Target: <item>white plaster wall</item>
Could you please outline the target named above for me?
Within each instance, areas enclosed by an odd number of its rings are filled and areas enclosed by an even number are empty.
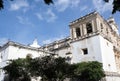
[[[66,48],[61,49],[55,52],[61,57],[66,57],[66,53],[71,52],[71,51],[70,47],[66,47]]]
[[[100,37],[99,35],[100,39],[101,53],[102,51],[101,55],[102,55],[103,69],[106,71],[116,72],[118,70],[116,68],[115,57],[113,49],[113,44],[107,40],[105,39],[101,36]]]
[[[5,61],[7,60],[9,51],[9,48],[5,48],[5,49],[0,51],[0,53],[2,56],[0,64],[0,67],[2,67],[6,65],[6,62]]]
[[[120,76],[107,76],[105,77],[106,81],[120,81]]]
[[[2,60],[1,55],[1,51],[0,54],[0,63]]]
[[[0,51],[0,53],[2,56],[0,64],[0,68],[4,67],[6,64],[6,59],[8,58],[9,48],[7,48],[5,49]],[[4,73],[2,69],[1,68],[0,75],[0,81],[2,81],[4,77]]]
[[[72,62],[75,63],[76,63],[84,61],[93,61],[98,60],[96,61],[102,62],[101,53],[100,46],[100,42],[97,40],[99,40],[99,36],[93,36],[95,37],[88,38],[78,41],[71,43],[71,47],[73,56]],[[88,49],[88,54],[87,55],[83,55],[82,49],[83,49],[86,48]]]
[[[72,63],[76,63],[86,61],[98,61],[103,63],[103,68],[105,71],[116,72],[115,58],[114,55],[113,49],[113,45],[101,36],[99,35],[89,38],[87,38],[82,40],[71,43],[71,47],[73,56]],[[86,48],[88,49],[88,53],[87,55],[83,55],[82,50],[83,49]],[[106,40],[109,44],[107,46]],[[110,67],[108,66],[109,64],[110,66]]]
[[[0,76],[0,81],[3,81],[4,77],[4,73],[5,72],[1,71]]]
[[[9,52],[8,59],[15,59],[20,58],[24,58],[28,55],[26,54],[32,54],[33,59],[34,58],[42,55],[43,53],[41,51],[37,51],[24,48],[21,48],[13,46],[9,46]]]

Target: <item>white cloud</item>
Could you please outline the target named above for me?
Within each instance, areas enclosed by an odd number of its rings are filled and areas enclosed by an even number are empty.
[[[110,0],[109,3],[104,3],[103,0],[96,0],[98,1],[94,0],[93,0],[93,4],[94,6],[97,10],[98,11],[102,13],[106,12],[107,11],[112,11],[112,4],[113,0]]]
[[[28,0],[16,0],[15,2],[10,4],[10,10],[18,10],[22,8],[26,8],[30,6],[29,5],[27,1]]]
[[[71,7],[78,7],[78,6],[80,2],[80,0],[68,0],[71,1]]]
[[[68,8],[70,2],[68,1],[70,0],[59,0],[56,2],[56,6],[58,10],[59,11],[63,11],[67,8]]]
[[[0,38],[0,46],[1,46],[8,42],[8,39],[6,38]]]
[[[43,16],[39,13],[34,14],[39,18],[37,19],[43,20]]]
[[[18,22],[25,25],[34,26],[34,24],[30,22],[28,18],[26,17],[18,16],[16,17],[18,20]]]
[[[35,0],[35,2],[40,2],[40,0]]]
[[[46,13],[47,19],[46,17],[47,22],[54,22],[54,20],[58,17],[54,14],[56,13],[52,13],[54,12],[50,9],[48,9],[48,11]]]
[[[48,44],[61,39],[65,38],[66,37],[62,35],[59,37],[57,37],[49,39],[43,41],[42,44]]]
[[[19,22],[19,23],[24,24],[26,24],[26,21],[28,24],[28,19],[26,19],[20,16],[17,16],[17,18]]]
[[[80,11],[84,11],[84,10],[88,9],[88,6],[84,5],[86,6],[82,6],[80,9]]]
[[[57,20],[57,17],[54,12],[50,9],[47,9],[49,10],[42,12],[44,11],[37,13],[35,13],[35,14],[39,20],[43,20],[49,22],[54,22],[55,20],[56,18]]]
[[[55,3],[55,5],[58,11],[62,12],[63,11],[67,9],[67,8],[71,8],[76,7],[79,5],[80,1],[81,0],[57,0]]]

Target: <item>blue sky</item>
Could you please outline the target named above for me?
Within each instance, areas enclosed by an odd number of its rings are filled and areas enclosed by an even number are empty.
[[[49,6],[45,4],[44,4],[43,0],[15,0],[13,1],[5,0],[4,5],[5,5],[4,9],[0,11],[0,45],[4,44],[6,41],[10,40],[24,44],[31,44],[34,39],[37,38],[39,42],[40,46],[41,45],[48,43],[52,41],[61,39],[65,37],[69,36],[69,22],[70,22],[95,10],[97,11],[106,19],[112,16],[114,17],[116,21],[118,26],[120,27],[120,12],[118,12],[113,15],[111,14],[112,10],[112,0],[108,3],[104,3],[103,0],[54,0],[54,4]]]

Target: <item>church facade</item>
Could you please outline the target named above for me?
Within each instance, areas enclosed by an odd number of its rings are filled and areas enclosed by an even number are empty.
[[[43,46],[39,46],[37,43],[37,40],[34,41],[32,45],[26,46],[28,45],[24,45],[14,42],[10,41],[1,47],[0,48],[0,66],[1,68],[5,66],[8,59],[11,59],[24,58],[28,55],[30,55],[34,58],[37,57],[41,57],[47,55],[54,54],[54,55],[63,57],[67,58],[67,61],[72,64],[72,63],[76,63],[86,61],[98,61],[102,63],[103,64],[103,68],[106,74],[105,81],[120,81],[120,37],[118,29],[118,26],[117,26],[113,17],[111,17],[107,20],[106,20],[97,12],[93,12],[86,15],[71,22],[70,22],[69,26],[70,32],[70,36],[65,38]],[[4,74],[2,70],[0,70],[0,81],[2,81]]]

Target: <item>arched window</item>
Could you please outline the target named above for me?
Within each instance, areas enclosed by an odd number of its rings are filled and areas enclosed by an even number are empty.
[[[86,26],[87,32],[88,34],[93,32],[92,29],[92,24],[91,23],[87,23]]]

